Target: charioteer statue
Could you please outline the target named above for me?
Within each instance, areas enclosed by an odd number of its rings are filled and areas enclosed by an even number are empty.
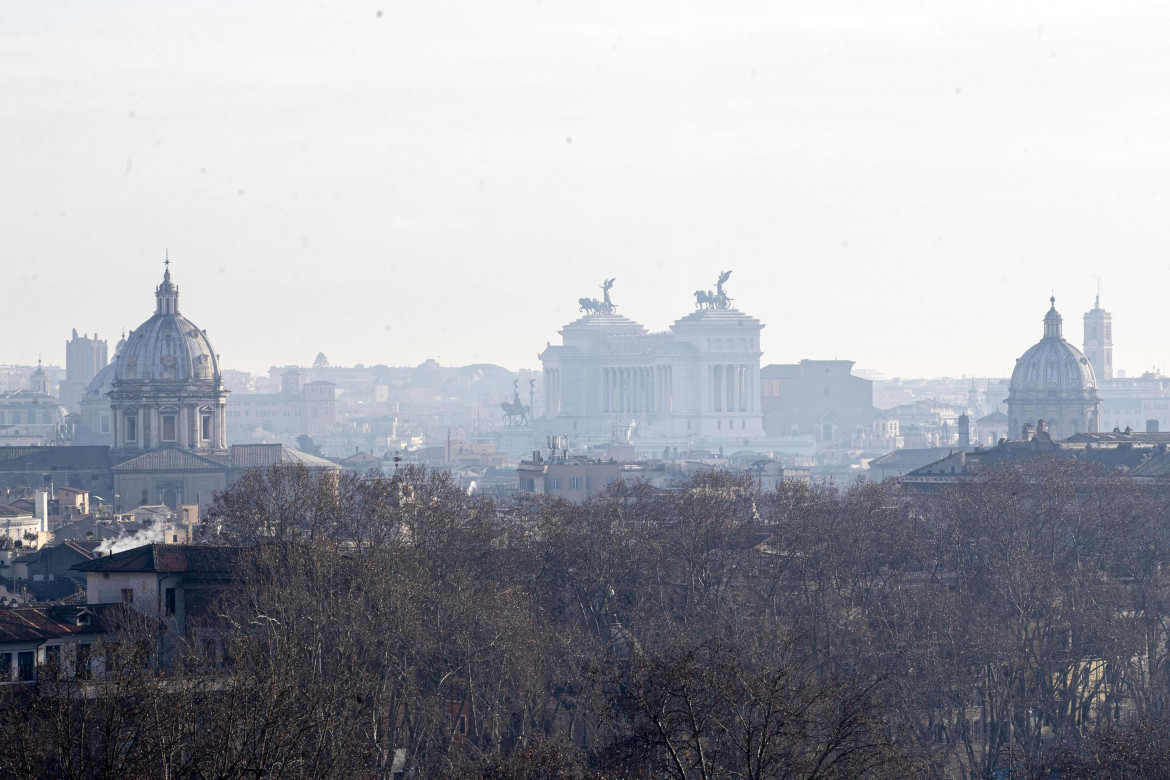
[[[706,308],[711,309],[726,309],[730,308],[732,300],[723,289],[723,285],[731,275],[732,271],[724,271],[719,274],[715,292],[700,290],[695,291],[696,309]]]
[[[610,291],[616,278],[611,278],[604,281],[600,288],[603,290],[603,300],[584,298],[579,298],[580,311],[583,311],[590,315],[599,313],[602,314],[612,314],[616,312],[617,306],[612,301],[610,297]]]

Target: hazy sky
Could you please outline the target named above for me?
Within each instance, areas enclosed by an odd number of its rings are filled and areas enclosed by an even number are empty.
[[[1114,314],[1117,366],[1135,371],[1167,366],[1165,303],[1170,275],[1170,7],[1163,3],[1087,2],[658,2],[207,2],[0,2],[0,267],[3,271],[2,362],[61,362],[71,328],[112,337],[148,318],[168,247],[184,313],[208,332],[226,367],[257,371],[274,364],[309,363],[320,350],[335,364],[493,363],[535,368],[536,355],[608,276],[621,313],[659,331],[694,308],[693,290],[711,288],[720,270],[734,271],[726,288],[740,309],[764,320],[764,362],[840,357],[891,375],[1009,375],[1016,357],[1038,339],[1051,293],[1075,344],[1101,275],[1104,306]]]

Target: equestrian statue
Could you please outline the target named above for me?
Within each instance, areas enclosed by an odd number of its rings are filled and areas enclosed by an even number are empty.
[[[500,404],[503,414],[504,423],[506,427],[519,426],[527,424],[531,407],[522,403],[518,391],[518,380],[514,380],[514,389],[512,402],[505,401]]]

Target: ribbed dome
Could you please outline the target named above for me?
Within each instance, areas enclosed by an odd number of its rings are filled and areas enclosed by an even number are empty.
[[[220,372],[216,355],[205,333],[180,314],[178,308],[178,288],[170,281],[169,267],[165,272],[163,282],[156,290],[156,314],[130,333],[119,355],[111,364],[115,366],[114,381],[118,383],[147,381],[154,382],[186,382],[194,380],[220,380]]]
[[[1097,385],[1095,374],[1089,361],[1082,352],[1062,337],[1062,318],[1056,310],[1052,299],[1052,306],[1044,318],[1044,337],[1018,359],[1010,383],[1010,395],[1017,396],[1040,394],[1050,398],[1052,393],[1062,398],[1084,397],[1089,394],[1095,397]]]

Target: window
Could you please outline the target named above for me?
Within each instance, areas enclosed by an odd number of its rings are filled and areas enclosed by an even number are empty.
[[[165,589],[165,611],[167,615],[174,615],[176,610],[176,589],[172,587]]]
[[[87,643],[78,645],[75,668],[75,676],[81,679],[88,679],[90,675],[91,657],[91,645]]]
[[[161,437],[163,441],[170,441],[172,442],[177,440],[177,416],[173,414],[164,414],[162,417],[162,433]]]
[[[0,653],[0,681],[8,682],[12,679],[12,653]]]
[[[134,590],[131,588],[122,588],[121,591],[121,599],[122,603],[128,604],[132,604],[134,600]]]
[[[101,434],[106,434],[110,433],[110,425],[111,421],[109,415],[105,414],[100,416],[99,430]]]
[[[570,490],[580,490],[582,486],[580,477],[571,477],[570,480]]]
[[[60,671],[61,654],[59,645],[45,645],[45,666],[49,668],[55,674]]]
[[[548,479],[549,485],[549,490],[557,490],[561,489],[561,479],[558,477],[552,477]]]
[[[136,416],[127,415],[125,419],[125,440],[128,442],[133,442],[137,440],[136,422],[137,422]]]
[[[35,651],[18,652],[17,671],[17,679],[23,681],[32,681],[35,677]]]

